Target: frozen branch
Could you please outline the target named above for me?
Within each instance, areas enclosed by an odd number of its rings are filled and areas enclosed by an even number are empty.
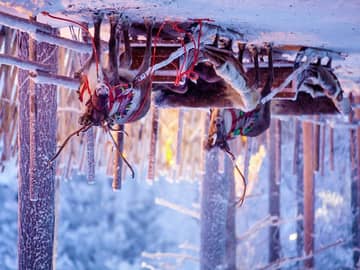
[[[78,90],[80,84],[79,80],[71,78],[66,76],[51,74],[46,72],[40,71],[35,71],[37,72],[33,72],[30,74],[32,79],[35,83],[42,84],[50,84],[64,87],[69,89]]]
[[[168,201],[164,199],[160,198],[155,198],[155,204],[163,206],[176,211],[183,214],[194,218],[200,220],[200,213],[197,211],[192,210]]]
[[[343,245],[346,241],[342,239],[337,240],[337,241],[326,246],[324,246],[314,251],[314,253],[312,254],[307,255],[303,256],[296,256],[279,259],[279,260],[273,263],[266,266],[257,268],[258,270],[277,269],[286,265],[287,264],[294,263],[306,260],[310,258],[312,258],[316,255],[328,249],[339,245]]]
[[[199,260],[198,258],[187,254],[175,253],[160,253],[162,252],[153,253],[143,252],[142,255],[142,257],[151,259],[155,259],[160,260],[166,258],[173,258],[179,260],[189,260],[197,262],[199,262]]]
[[[70,39],[59,37],[51,34],[52,30],[51,26],[33,21],[15,16],[0,12],[0,20],[1,24],[6,26],[10,28],[29,33],[32,38],[40,42],[46,42],[46,43],[70,49],[77,52],[84,53],[92,53],[92,46],[89,44],[72,40]]]
[[[36,40],[40,42],[44,42],[58,46],[72,50],[77,52],[86,54],[87,53],[92,53],[92,47],[90,44],[73,40],[65,38],[59,37],[40,31],[37,30],[37,31],[31,34],[31,37]]]
[[[178,247],[181,249],[183,249],[190,250],[196,252],[200,252],[200,250],[198,246],[190,244],[191,243],[186,242],[182,244],[181,243]]]
[[[95,183],[95,152],[94,148],[95,148],[94,128],[92,127],[86,132],[86,136],[87,162],[87,180],[88,184],[92,184]]]
[[[52,31],[52,28],[48,25],[26,19],[8,14],[0,11],[0,19],[1,25],[7,26],[7,27],[21,31],[21,32],[34,33],[38,30],[49,33]]]
[[[0,64],[2,65],[15,66],[21,69],[30,71],[41,70],[48,71],[52,71],[54,70],[54,66],[43,64],[34,61],[19,59],[21,58],[11,56],[4,54],[0,54]]]

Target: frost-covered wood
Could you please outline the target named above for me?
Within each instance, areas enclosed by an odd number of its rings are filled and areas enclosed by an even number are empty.
[[[303,196],[304,204],[304,255],[307,256],[313,254],[314,248],[314,177],[313,172],[314,174],[313,141],[313,123],[303,122],[302,126],[303,132],[303,155],[304,165],[303,169],[304,179],[304,198]],[[304,261],[304,269],[313,269],[314,265],[314,261],[313,257],[310,257]]]
[[[236,232],[236,221],[235,217],[236,213],[236,205],[235,203],[236,199],[235,190],[235,186],[234,167],[232,162],[228,155],[225,155],[224,166],[224,185],[227,181],[228,192],[227,203],[226,228],[226,251],[225,260],[226,270],[236,270],[236,249],[237,245]],[[230,143],[230,148],[232,145]]]
[[[178,125],[177,138],[176,157],[176,163],[178,166],[181,162],[181,158],[182,156],[181,154],[182,150],[181,143],[182,145],[183,136],[183,132],[184,114],[184,110],[180,108],[178,111]]]
[[[359,225],[360,217],[360,168],[359,164],[360,154],[359,150],[360,146],[359,143],[360,129],[358,128],[357,130],[351,129],[350,132],[350,162],[351,184],[351,200],[352,222],[352,233],[353,259],[353,263],[354,269],[360,268],[360,223]],[[360,119],[360,113],[359,109],[356,109],[355,114],[350,116],[350,123]],[[358,98],[355,100],[359,100]]]
[[[118,145],[118,149],[116,150],[115,148],[114,159],[114,173],[113,178],[112,187],[115,191],[121,189],[122,185],[122,175],[123,161],[119,152],[119,151],[123,152],[124,148],[124,133],[123,135],[124,129],[124,125],[117,125],[114,127],[120,131],[121,132],[117,132],[114,137],[115,137],[116,144]]]
[[[216,147],[206,153],[206,171],[201,184],[201,213],[200,236],[200,269],[205,270],[224,269],[226,261],[226,229],[227,217],[226,215],[228,207],[228,183],[224,180],[223,176],[218,173],[218,156],[220,150]]]
[[[314,125],[314,163],[314,170],[318,172],[320,168],[320,125]],[[319,115],[315,115],[317,116],[314,116],[314,120],[317,121],[319,120]]]
[[[156,153],[158,137],[159,125],[159,109],[155,106],[154,105],[152,112],[152,126],[151,130],[150,147],[149,160],[148,175],[148,179],[150,180],[154,180],[155,176],[155,175]]]
[[[304,211],[303,195],[304,189],[303,166],[303,144],[301,139],[302,137],[302,130],[301,123],[297,118],[294,124],[295,126],[295,138],[294,143],[296,147],[296,150],[294,154],[295,165],[295,169],[294,173],[296,176],[296,192],[295,197],[296,195],[297,209],[297,217],[302,217],[297,220],[296,229],[297,235],[296,244],[297,250],[297,254],[300,258],[303,254],[304,246],[304,239],[303,235],[304,229],[304,225],[303,221]],[[303,268],[299,264],[302,262],[298,262],[298,268]]]
[[[95,142],[94,128],[90,128],[86,133],[86,146],[87,166],[87,181],[90,185],[91,184],[95,183]]]
[[[269,131],[270,135],[269,154],[270,161],[269,170],[269,213],[273,222],[269,229],[269,263],[274,262],[280,259],[281,255],[280,228],[279,224],[277,224],[280,218],[280,193],[281,171],[281,120],[276,119],[271,122]]]
[[[19,70],[18,81],[20,86],[19,91],[19,128],[18,132],[19,154],[19,219],[18,229],[19,233],[18,244],[18,269],[52,269],[55,214],[54,192],[55,194],[55,168],[48,166],[48,161],[55,152],[56,148],[56,88],[53,86],[35,85],[35,92],[36,100],[32,101],[33,107],[30,108],[30,99],[28,73],[27,71]],[[55,64],[57,60],[57,54],[52,52],[57,48],[44,43],[36,44],[36,61],[42,61],[46,59],[47,63]],[[30,201],[30,151],[35,151],[36,164],[31,164],[37,166],[34,171],[35,183],[38,197],[37,201]],[[24,33],[19,33],[18,44],[19,48],[18,53],[20,58],[27,59],[29,56],[29,35]],[[33,136],[36,144],[36,149],[30,150],[30,136]],[[30,109],[34,114],[33,120],[36,122],[30,125]],[[36,129],[31,131],[30,126]],[[46,57],[51,54],[53,57]]]

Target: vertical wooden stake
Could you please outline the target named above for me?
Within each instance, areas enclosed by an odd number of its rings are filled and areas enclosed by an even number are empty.
[[[153,107],[152,116],[152,126],[150,144],[149,162],[148,173],[148,179],[150,180],[154,180],[155,176],[155,172],[156,154],[157,145],[158,137],[159,117],[159,109],[155,106]]]
[[[325,161],[326,137],[326,128],[324,124],[321,129],[321,151],[320,168],[320,175],[323,176],[324,176],[325,168]]]
[[[228,183],[227,187],[228,199],[227,198],[228,203],[227,207],[226,224],[226,256],[225,254],[226,261],[225,265],[227,266],[226,270],[236,270],[236,250],[237,246],[236,235],[236,217],[235,219],[236,211],[236,206],[234,202],[236,201],[235,188],[234,166],[231,160],[228,155],[224,155],[224,181]],[[234,143],[229,141],[230,148],[233,149]]]
[[[303,168],[304,176],[304,248],[305,256],[311,256],[311,257],[304,261],[304,265],[305,269],[314,269],[314,260],[311,255],[313,254],[314,248],[313,236],[314,232],[314,175],[313,177],[314,169],[314,159],[313,150],[314,152],[313,144],[313,124],[311,123],[303,122],[302,126],[303,128],[303,150],[304,170]]]
[[[225,261],[226,251],[226,215],[223,214],[227,212],[227,183],[219,173],[218,160],[219,148],[216,147],[206,152],[206,172],[201,184],[201,196],[200,241],[200,270],[207,270],[222,269]]]
[[[95,183],[95,143],[94,129],[93,127],[89,129],[86,134],[86,144],[87,168],[87,181],[90,185],[91,184]]]
[[[35,85],[35,89],[31,101],[29,90],[30,86],[28,72],[19,69],[18,79],[19,89],[19,127],[18,134],[19,156],[19,199],[18,238],[18,270],[32,269],[53,270],[54,227],[55,225],[55,167],[47,165],[49,160],[55,153],[56,149],[56,87],[51,85]],[[35,45],[37,54],[36,60],[48,64],[57,65],[57,47],[44,43],[40,43]],[[25,33],[18,33],[18,53],[20,58],[25,59],[29,59],[29,35]],[[30,200],[30,185],[36,185],[32,187],[32,200]],[[30,124],[30,110],[32,110],[32,121],[35,122]],[[30,162],[30,158],[35,158],[37,162]],[[33,108],[28,108],[30,103]]]
[[[315,123],[313,133],[314,131],[314,150],[313,148],[314,154],[314,161],[313,159],[314,165],[314,171],[317,171],[318,173],[320,166],[320,125],[316,124]],[[314,118],[314,120],[319,120],[319,115],[315,115]]]
[[[271,217],[274,224],[270,226],[269,231],[269,263],[273,263],[280,259],[281,254],[280,229],[279,225],[277,223],[280,218],[280,193],[281,171],[281,120],[276,119],[272,121],[269,132],[270,132],[270,143],[269,147],[270,157],[269,182],[269,213]]]
[[[177,140],[176,157],[176,163],[178,166],[181,162],[181,160],[182,154],[181,156],[182,147],[181,147],[183,136],[183,130],[184,114],[184,110],[180,108],[178,111],[178,125]]]
[[[295,125],[296,132],[295,142],[297,145],[297,152],[294,157],[296,164],[296,172],[295,170],[297,184],[296,187],[297,214],[298,217],[304,217],[304,190],[303,165],[304,167],[303,160],[303,143],[301,139],[302,137],[302,131],[301,122],[298,120],[296,120]],[[303,218],[297,221],[296,229],[297,233],[297,239],[296,243],[297,249],[297,254],[299,257],[303,256],[304,246],[304,225]],[[303,268],[302,266],[302,262],[297,262],[297,268],[299,269]]]
[[[113,190],[117,190],[121,189],[122,185],[122,173],[123,161],[120,154],[118,150],[115,150],[114,163],[114,170],[112,186]],[[123,133],[124,129],[124,125],[116,125],[114,129],[118,129],[122,132],[117,132],[114,137],[120,151],[123,152],[124,146],[124,135]]]
[[[359,150],[360,146],[359,144],[360,138],[359,139],[360,132],[360,128],[355,129],[350,129],[350,161],[351,183],[351,199],[352,221],[352,234],[353,256],[353,263],[354,269],[358,269],[360,266],[360,226],[359,224],[360,218],[360,169],[359,164],[360,154]],[[350,122],[354,122],[360,119],[360,111],[357,109],[355,109],[354,115],[350,115]],[[359,101],[359,97],[355,100]]]

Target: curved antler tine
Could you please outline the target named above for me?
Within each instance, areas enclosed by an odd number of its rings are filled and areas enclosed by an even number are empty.
[[[108,125],[109,130],[112,130],[110,131],[121,133],[127,135],[125,136],[129,136],[127,132],[124,130],[120,128],[118,129],[116,129],[109,124]]]
[[[224,152],[228,154],[233,163],[233,165],[241,177],[243,184],[244,187],[243,192],[239,200],[235,202],[235,205],[237,205],[240,207],[241,207],[245,199],[247,187],[247,185],[245,177],[238,166],[237,167],[235,156],[230,150],[229,148],[225,147],[223,148]]]
[[[87,131],[91,126],[92,128],[92,124],[88,124],[90,125],[83,126],[79,129],[70,134],[65,140],[60,147],[54,156],[49,160],[48,164],[51,165],[52,161],[53,163],[62,151],[70,139],[75,135],[79,135],[80,132],[84,132]]]
[[[129,169],[130,169],[133,180],[135,178],[135,174],[134,170],[131,165],[124,156],[115,140],[115,139],[111,133],[112,132],[107,132],[109,133],[112,140],[123,161],[125,162]]]

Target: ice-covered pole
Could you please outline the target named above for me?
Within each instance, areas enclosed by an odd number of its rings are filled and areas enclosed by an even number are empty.
[[[19,92],[18,96],[19,102],[19,128],[18,132],[19,156],[19,185],[18,252],[18,270],[33,269],[53,269],[53,256],[55,213],[55,168],[48,165],[48,161],[54,154],[56,150],[56,87],[51,85],[35,85],[30,97],[30,80],[28,80],[29,72],[20,69],[18,74]],[[34,44],[34,60],[41,62],[46,60],[45,64],[56,65],[57,59],[56,47],[45,43]],[[18,33],[18,56],[22,59],[29,59],[29,35],[25,33]],[[36,162],[29,162],[34,158]],[[30,171],[32,180],[30,183]],[[30,190],[32,200],[30,201]]]

